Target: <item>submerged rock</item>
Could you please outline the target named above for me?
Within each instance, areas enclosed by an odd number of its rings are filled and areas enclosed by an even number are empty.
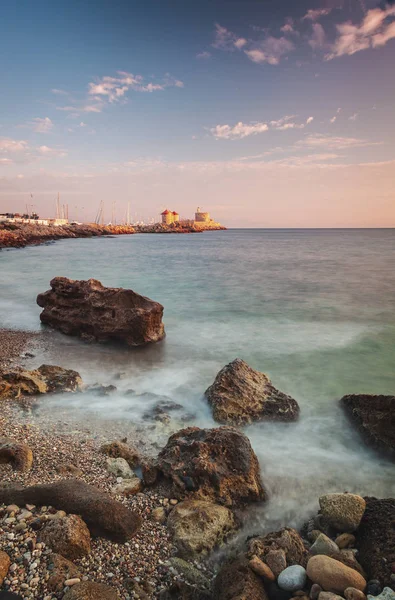
[[[240,425],[257,421],[294,421],[298,419],[299,413],[299,407],[296,400],[276,389],[265,374],[253,369],[244,361],[240,359],[236,359],[227,365],[218,373],[214,382],[205,392],[208,402],[212,406],[214,419],[223,424]]]
[[[211,429],[202,429],[195,427],[190,427],[177,432],[170,437],[165,447],[158,456],[157,466],[164,476],[172,480],[175,494],[188,492],[197,498],[207,499],[229,507],[236,507],[265,499],[265,493],[261,480],[258,460],[247,437],[242,433],[231,427],[223,427]]]
[[[350,419],[360,432],[362,436],[368,444],[377,449],[386,452],[395,459],[395,396],[359,394],[344,396],[340,401]]]
[[[41,365],[38,369],[30,371],[19,369],[12,369],[0,372],[0,398],[17,398],[25,396],[35,395],[58,392],[75,392],[81,390],[83,386],[82,380],[78,372],[53,365]]]
[[[369,578],[378,580],[382,586],[394,585],[391,576],[395,567],[395,499],[377,499],[368,497],[366,500],[366,509],[360,526],[356,535],[356,546],[359,551],[359,560],[366,571]]]
[[[52,506],[57,509],[70,513],[80,515],[87,525],[92,535],[107,537],[113,541],[124,542],[131,538],[140,528],[142,521],[141,517],[107,494],[95,487],[74,479],[67,479],[53,483],[24,487],[17,484],[6,484],[0,485],[0,503],[22,505],[31,504],[42,506]]]
[[[171,511],[167,524],[172,535],[174,544],[176,545],[181,556],[190,557],[211,552],[217,546],[221,544],[228,533],[235,528],[235,522],[233,514],[230,510],[225,507],[205,501],[197,500],[187,500],[180,503]]]
[[[152,342],[160,341],[165,335],[162,321],[163,311],[162,305],[131,290],[119,288],[106,288],[98,280],[77,281],[62,277],[55,277],[50,283],[52,289],[38,295],[37,304],[44,309],[40,315],[41,321],[67,335],[78,336],[88,341],[106,342],[111,341],[122,342],[129,346],[137,346]]]

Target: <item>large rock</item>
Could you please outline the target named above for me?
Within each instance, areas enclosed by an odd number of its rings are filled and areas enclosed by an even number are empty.
[[[227,534],[235,527],[235,523],[233,513],[227,508],[210,502],[198,500],[187,500],[175,506],[168,519],[167,524],[180,555],[186,557],[194,557],[200,554],[207,554],[222,543]]]
[[[350,419],[358,429],[368,444],[377,449],[386,452],[395,460],[395,396],[359,394],[344,396],[340,401]]]
[[[233,425],[239,425],[249,423],[253,421],[296,421],[299,415],[299,406],[294,399],[276,389],[265,374],[253,369],[244,361],[240,359],[236,359],[227,365],[218,373],[214,382],[205,392],[208,401],[212,407],[215,420],[221,423]]]
[[[67,580],[81,577],[80,571],[73,562],[56,553],[51,553],[49,560],[48,570],[50,574],[48,581],[48,587],[51,591],[61,593],[64,588],[64,582]]]
[[[213,597],[217,600],[268,600],[263,581],[249,566],[249,561],[244,557],[240,557],[226,563],[221,569],[215,579],[214,584]]]
[[[27,444],[18,442],[7,438],[0,438],[0,464],[11,464],[13,470],[25,472],[31,469],[33,461],[33,456],[32,451]]]
[[[107,537],[113,541],[124,542],[133,536],[141,526],[142,521],[141,517],[107,494],[95,487],[74,479],[66,479],[54,483],[31,486],[25,488],[17,484],[6,484],[0,485],[0,503],[22,506],[29,504],[51,506],[69,513],[80,515],[87,525],[92,535]]]
[[[364,513],[366,505],[365,500],[360,496],[354,494],[344,493],[332,493],[320,497],[319,501],[321,513],[328,524],[336,530],[340,532],[345,532],[352,533],[358,528]]]
[[[106,467],[109,473],[113,474],[117,477],[120,477],[124,479],[130,479],[134,474],[129,465],[127,461],[123,458],[107,458],[106,463]]]
[[[248,552],[251,557],[255,555],[268,564],[276,576],[285,566],[298,565],[306,566],[308,554],[301,537],[295,529],[286,527],[275,532],[271,532],[264,536],[260,536],[250,539],[248,543]],[[285,558],[286,564],[282,562]],[[278,563],[279,568],[276,567]]]
[[[198,498],[207,499],[226,506],[234,507],[265,499],[265,493],[261,482],[259,464],[256,456],[247,437],[236,429],[229,427],[223,427],[211,429],[202,429],[195,427],[190,427],[177,432],[170,437],[167,444],[158,457],[158,468],[167,477],[173,481],[175,493],[180,492],[189,492]]]
[[[317,555],[309,559],[307,566],[307,575],[312,582],[318,584],[326,591],[337,593],[342,595],[346,588],[352,587],[364,592],[366,585],[366,581],[357,571],[330,557],[323,555]]]
[[[63,600],[119,600],[119,596],[115,589],[104,584],[87,581],[83,581],[72,586],[63,597]]]
[[[74,560],[80,558],[89,554],[91,549],[90,542],[90,534],[86,524],[79,516],[73,514],[53,519],[46,523],[40,533],[40,540],[46,544],[54,552],[61,555],[67,559]]]
[[[10,558],[6,552],[2,551],[0,551],[0,586],[2,585],[3,581],[7,575],[11,562]]]
[[[18,368],[0,372],[0,398],[17,398],[25,396],[36,395],[54,392],[75,392],[82,389],[83,385],[81,377],[76,371],[52,365],[42,365],[37,369],[29,371]]]
[[[164,336],[164,326],[162,322],[163,306],[130,290],[119,288],[106,288],[99,281],[92,279],[85,281],[76,281],[61,277],[55,277],[50,283],[51,289],[37,296],[37,304],[44,309],[40,316],[42,322],[68,335],[78,336],[90,341],[104,342],[109,341],[117,341],[125,343],[129,346],[137,346],[150,342],[160,341]]]
[[[391,577],[395,564],[395,499],[379,499],[367,497],[366,499],[366,509],[361,523],[356,535],[356,546],[359,551],[358,557],[362,565],[366,571],[369,579],[379,580],[382,586],[393,585]]]
[[[101,445],[101,452],[112,458],[124,458],[132,469],[139,464],[140,460],[140,456],[138,450],[124,442],[120,441],[116,441]]]

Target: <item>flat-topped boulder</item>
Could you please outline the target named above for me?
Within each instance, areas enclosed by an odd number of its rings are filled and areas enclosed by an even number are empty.
[[[197,427],[191,427],[178,431],[170,437],[165,447],[159,454],[157,464],[158,470],[166,477],[173,481],[174,495],[187,493],[196,498],[209,500],[229,507],[234,508],[250,503],[264,500],[266,495],[261,480],[258,460],[247,437],[242,433],[232,427],[222,427],[210,429],[201,429]]]
[[[214,419],[221,423],[233,425],[241,425],[257,421],[296,421],[299,416],[299,407],[297,402],[291,397],[275,388],[268,377],[264,373],[254,370],[244,361],[240,359],[236,359],[227,365],[218,373],[214,382],[206,391],[205,396],[212,407]]]
[[[357,428],[366,442],[371,446],[388,454],[395,460],[395,396],[385,395],[354,394],[344,396],[340,401],[348,416],[352,422]]]
[[[51,289],[38,295],[37,304],[44,309],[40,315],[41,322],[68,335],[80,337],[88,341],[105,342],[122,342],[129,346],[137,346],[152,342],[159,342],[165,335],[162,319],[164,309],[162,305],[131,290],[120,288],[106,288],[98,280],[77,281],[62,277],[55,277],[50,283]]]

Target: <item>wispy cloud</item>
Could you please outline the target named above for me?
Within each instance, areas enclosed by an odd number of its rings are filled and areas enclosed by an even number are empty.
[[[38,117],[33,119],[29,125],[30,125],[33,130],[34,131],[40,133],[46,133],[50,132],[53,128],[54,127],[54,123],[52,121],[49,117],[41,118]]]
[[[28,147],[28,143],[23,140],[15,140],[10,138],[2,137],[0,139],[0,153],[4,153],[6,154],[25,151]]]
[[[255,122],[247,123],[239,122],[233,126],[228,124],[218,125],[210,129],[211,134],[218,139],[232,140],[239,139],[267,132],[270,129],[282,131],[293,129],[303,129],[313,121],[313,117],[309,117],[306,121],[301,123],[295,122],[296,115],[288,115],[276,120],[272,120],[269,122]]]
[[[40,154],[48,157],[51,156],[63,157],[67,156],[67,152],[65,150],[61,149],[54,148],[43,145],[44,146],[39,146],[37,149]]]
[[[50,147],[45,145],[39,146],[37,147],[31,146],[24,140],[16,140],[9,138],[2,137],[0,140],[0,157],[2,164],[21,163],[26,163],[33,162],[41,158],[60,157],[65,157],[68,153],[63,149]]]
[[[356,121],[358,117],[358,113],[355,113],[349,117],[349,120],[354,121]]]
[[[211,57],[211,53],[207,51],[203,51],[197,54],[196,53],[196,58],[199,59],[209,59]]]
[[[309,44],[313,50],[319,49],[325,47],[326,43],[326,35],[324,29],[320,23],[312,23],[312,34],[309,40]]]
[[[310,20],[314,22],[318,20],[322,17],[329,15],[332,9],[328,8],[324,8],[322,9],[309,9],[302,19],[303,20]]]
[[[299,36],[299,32],[295,29],[294,22],[294,20],[290,17],[288,17],[285,22],[285,24],[279,29],[285,34],[290,34]]]
[[[305,147],[318,149],[321,148],[325,148],[331,150],[341,150],[351,148],[372,146],[381,144],[381,142],[373,142],[363,139],[348,137],[333,136],[321,134],[311,134],[296,142],[295,147]]]
[[[388,22],[390,18],[395,16],[395,5],[388,6],[384,9],[376,8],[369,10],[360,24],[356,25],[350,22],[350,21],[337,25],[337,37],[335,41],[332,45],[331,50],[325,57],[327,61],[345,55],[351,55],[362,50],[370,48],[376,48],[384,45],[391,39],[395,38],[395,21]]]

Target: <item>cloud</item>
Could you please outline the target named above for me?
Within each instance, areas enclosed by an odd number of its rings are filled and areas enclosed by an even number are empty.
[[[336,118],[338,117],[334,116],[330,119],[330,123],[332,124],[336,122],[335,121],[338,119]]]
[[[298,141],[295,145],[296,147],[321,148],[325,148],[331,150],[341,150],[351,148],[372,146],[381,144],[378,142],[372,142],[362,139],[347,137],[340,137],[321,134],[310,134]]]
[[[64,149],[52,148],[45,145],[31,148],[25,140],[16,140],[4,137],[0,139],[0,157],[2,164],[10,164],[14,162],[21,163],[28,163],[33,162],[42,158],[59,157],[63,157],[67,155],[67,153]]]
[[[349,117],[349,120],[353,121],[357,120],[358,116],[358,113],[355,113]]]
[[[51,92],[56,95],[69,95],[69,92],[65,91],[61,89],[60,89],[55,88],[51,89]]]
[[[241,139],[251,135],[254,135],[268,131],[269,127],[268,127],[267,123],[257,123],[245,124],[240,122],[233,126],[227,125],[218,125],[210,129],[211,132],[215,138],[220,139]]]
[[[54,125],[52,121],[49,117],[44,117],[46,118],[34,118],[30,124],[31,128],[32,126],[33,131],[40,133],[47,133],[51,131],[53,129]]]
[[[314,50],[322,48],[326,45],[326,37],[324,29],[320,23],[312,23],[312,35],[308,42],[312,49]]]
[[[211,53],[207,51],[204,51],[197,54],[196,53],[196,58],[201,59],[207,59],[211,57]]]
[[[314,119],[315,118],[311,116],[309,117],[308,117],[306,121],[306,125],[309,125]]]
[[[294,21],[292,18],[288,17],[287,18],[285,22],[285,23],[280,29],[284,34],[295,35],[299,36],[299,32],[295,29],[294,25]]]
[[[8,165],[13,164],[13,160],[9,158],[0,158],[0,165]]]
[[[278,65],[281,58],[294,50],[296,45],[285,37],[276,38],[272,36],[268,36],[265,40],[259,43],[255,44],[255,47],[244,51],[250,60],[256,63],[263,63],[265,62],[272,65]]]
[[[332,9],[322,8],[324,9],[309,9],[305,15],[302,19],[303,20],[310,20],[314,22],[320,19],[321,17],[329,15]]]
[[[388,19],[395,16],[395,5],[388,6],[384,9],[376,8],[369,10],[360,24],[356,25],[349,21],[337,25],[337,38],[331,47],[331,51],[324,57],[327,61],[345,55],[352,55],[357,52],[370,48],[376,48],[384,45],[391,39],[395,38],[395,21],[388,23]]]
[[[0,153],[4,153],[6,154],[25,151],[28,149],[28,145],[26,141],[22,140],[15,140],[8,138],[2,137],[0,140]]]
[[[45,145],[41,146],[39,146],[37,150],[40,154],[48,157],[50,156],[59,157],[63,157],[67,156],[67,152],[61,149],[52,148]]]

